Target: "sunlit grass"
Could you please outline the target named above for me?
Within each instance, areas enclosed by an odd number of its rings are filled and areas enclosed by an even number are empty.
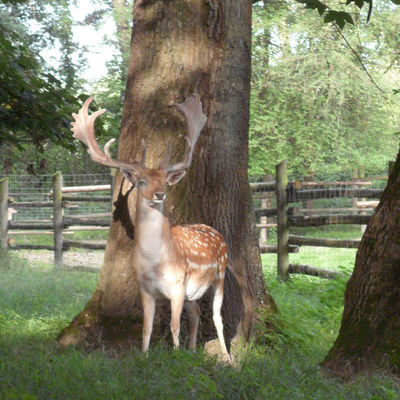
[[[352,272],[354,265],[356,253],[357,249],[328,248],[322,247],[317,247],[301,246],[298,253],[289,253],[289,262],[295,264],[310,265],[317,268],[326,269],[334,271],[346,272],[350,274]],[[263,254],[262,259],[265,271],[266,270],[274,269],[276,272],[277,260],[277,254]]]
[[[64,240],[87,241],[93,240],[96,241],[105,241],[108,236],[108,231],[99,230],[89,231],[91,230],[83,231],[75,231],[73,232],[65,231],[64,236]],[[53,246],[53,235],[49,234],[37,234],[33,235],[27,234],[21,234],[17,235],[9,235],[14,240],[16,244],[25,244],[42,245]]]

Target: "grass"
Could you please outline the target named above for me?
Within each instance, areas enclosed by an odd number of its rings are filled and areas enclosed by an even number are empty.
[[[310,265],[318,268],[350,273],[354,265],[356,253],[356,249],[329,248],[302,246],[299,251],[299,253],[294,253],[289,255],[289,262],[295,264]],[[262,257],[263,264],[268,269],[276,271],[277,259],[277,254],[264,254]]]
[[[299,252],[290,254],[289,257],[290,263],[296,264],[309,265],[314,267],[336,271],[346,272],[350,274],[354,266],[356,253],[356,249],[336,248],[319,247],[301,246]],[[299,228],[290,228],[290,234],[304,236],[312,238],[356,239],[361,239],[362,234],[359,225],[329,225],[331,226]],[[277,257],[276,254],[264,254],[262,257],[263,264],[268,269],[276,270]],[[268,234],[268,243],[272,244],[276,244],[276,230],[270,230]]]
[[[106,241],[108,235],[108,231],[74,231],[76,232],[65,234],[64,237],[65,240],[73,240],[77,241],[79,240],[83,241],[98,240]],[[38,234],[36,235],[11,235],[15,242],[19,244],[25,244],[46,245],[50,246],[53,245],[53,235],[46,235]]]
[[[39,399],[63,400],[110,399],[267,399],[396,399],[400,398],[400,380],[384,373],[366,377],[362,375],[347,383],[342,383],[323,374],[318,365],[332,345],[338,331],[343,307],[343,296],[346,278],[334,281],[296,275],[285,284],[276,279],[275,267],[266,255],[263,259],[267,284],[280,310],[279,323],[282,327],[281,333],[267,336],[273,346],[250,344],[243,352],[239,365],[234,367],[220,364],[200,351],[195,355],[184,350],[174,351],[161,345],[153,347],[146,357],[133,349],[121,355],[102,350],[87,353],[76,349],[59,350],[55,343],[56,335],[84,306],[96,286],[97,275],[92,273],[56,271],[48,267],[32,268],[29,264],[18,259],[16,253],[12,253],[12,268],[0,271],[0,399],[34,400]],[[349,264],[340,263],[347,274],[351,271]]]

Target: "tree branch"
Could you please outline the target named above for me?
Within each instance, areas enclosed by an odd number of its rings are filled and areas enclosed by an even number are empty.
[[[360,56],[353,48],[349,42],[344,35],[342,31],[337,25],[337,24],[333,22],[334,27],[335,27],[346,44],[355,56],[359,62],[361,66],[371,81],[378,90],[384,94],[387,94],[384,90],[380,88],[371,75],[362,60]]]

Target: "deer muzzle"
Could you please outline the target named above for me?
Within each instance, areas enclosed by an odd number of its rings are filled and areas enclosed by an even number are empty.
[[[151,200],[155,203],[161,203],[165,200],[166,196],[165,192],[155,192],[153,196],[153,200]]]

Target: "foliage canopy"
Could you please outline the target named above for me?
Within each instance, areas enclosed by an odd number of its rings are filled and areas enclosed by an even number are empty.
[[[393,134],[398,123],[398,103],[391,93],[400,80],[398,59],[393,57],[394,51],[400,44],[397,35],[392,35],[400,26],[400,12],[392,10],[388,2],[380,8],[368,25],[360,15],[357,26],[349,26],[346,32],[347,40],[357,44],[358,54],[385,92],[381,92],[371,81],[335,26],[325,24],[319,17],[290,2],[282,2],[278,5],[254,6],[253,69],[252,84],[250,146],[250,174],[257,177],[274,172],[275,165],[282,159],[288,159],[292,174],[298,177],[316,174],[323,178],[349,175],[354,167],[364,167],[369,173],[378,173],[387,168],[387,161],[395,156],[397,140]]]
[[[22,8],[29,8],[24,5],[19,6],[0,4],[0,69],[0,145],[16,145],[20,147],[32,143],[39,148],[47,141],[73,149],[68,130],[71,111],[75,109],[78,103],[71,86],[73,78],[70,65],[63,71],[54,71],[47,65],[39,54],[40,47],[45,45],[43,36],[36,34],[29,33],[23,22],[28,17],[23,13],[17,13]]]
[[[274,171],[275,165],[284,158],[288,159],[292,174],[298,177],[315,174],[325,177],[340,177],[349,174],[353,167],[364,167],[368,173],[379,173],[386,169],[387,161],[395,155],[398,139],[393,133],[398,131],[398,97],[392,97],[392,91],[400,86],[398,50],[399,46],[400,15],[392,0],[375,1],[371,18],[369,14],[371,2],[365,0],[349,1],[339,7],[337,2],[313,0],[281,1],[267,0],[253,5],[253,59],[249,173],[255,180]],[[100,168],[87,162],[85,151],[77,152],[69,130],[71,112],[76,111],[87,96],[77,95],[84,84],[78,72],[84,59],[85,48],[73,41],[72,31],[73,21],[70,9],[75,0],[31,0],[32,7],[27,7],[27,0],[0,0],[0,143],[6,164],[21,168],[18,160],[29,158],[37,167],[45,158],[49,172],[59,168],[66,172],[96,171]],[[93,85],[91,91],[100,105],[108,110],[97,127],[101,142],[118,135],[121,114],[129,49],[131,0],[118,0],[103,2],[93,0],[93,11],[83,21],[100,29],[105,18],[113,18],[117,27],[115,37],[106,39],[120,52],[108,65],[109,74]],[[39,54],[44,49],[54,47],[56,42],[62,56],[56,67],[47,65]],[[364,70],[369,72],[377,85],[387,93],[380,93]],[[32,21],[42,27],[34,32],[28,27]],[[70,156],[62,150],[66,147],[74,150]],[[318,12],[303,9],[304,5]],[[79,68],[74,62],[77,58],[80,64]]]

